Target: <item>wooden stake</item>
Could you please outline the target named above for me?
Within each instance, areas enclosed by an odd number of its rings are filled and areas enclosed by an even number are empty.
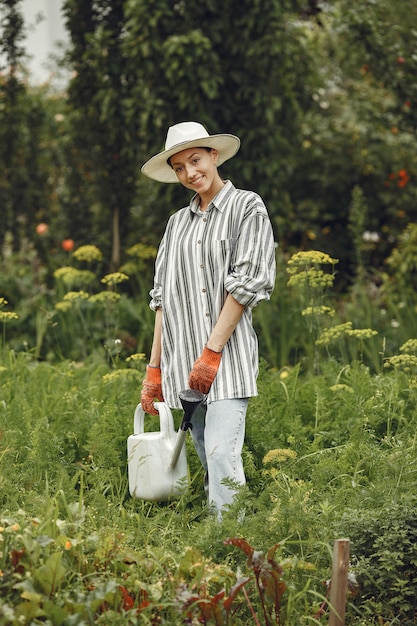
[[[345,616],[347,592],[348,574],[350,551],[350,539],[339,539],[334,542],[332,565],[332,572],[330,592],[330,611],[329,626],[345,626]]]

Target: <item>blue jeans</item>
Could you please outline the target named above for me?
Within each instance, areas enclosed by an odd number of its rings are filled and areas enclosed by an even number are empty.
[[[208,502],[217,512],[220,519],[222,509],[233,501],[236,490],[230,485],[223,484],[224,479],[229,479],[240,485],[246,484],[241,454],[244,440],[245,428],[245,420],[248,403],[248,398],[220,400],[201,405],[193,415],[191,433],[196,451],[208,477]]]

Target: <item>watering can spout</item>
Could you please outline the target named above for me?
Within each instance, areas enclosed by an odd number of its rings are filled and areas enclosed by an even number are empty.
[[[187,389],[179,392],[179,398],[184,411],[182,422],[180,426],[175,444],[172,453],[170,465],[171,469],[175,468],[179,455],[183,446],[186,435],[186,431],[190,428],[192,428],[192,417],[197,408],[203,403],[206,398],[206,396],[197,390]]]
[[[189,389],[185,389],[179,393],[179,398],[184,411],[183,423],[180,427],[184,430],[187,430],[188,428],[192,428],[192,424],[191,419],[195,411],[205,400],[206,396],[197,390]]]

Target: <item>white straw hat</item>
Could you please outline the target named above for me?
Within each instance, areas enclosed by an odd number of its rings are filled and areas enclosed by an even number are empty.
[[[240,141],[238,137],[230,134],[218,134],[210,136],[204,127],[200,123],[194,122],[182,122],[168,128],[165,146],[165,150],[152,157],[142,166],[141,170],[143,174],[150,178],[160,182],[171,183],[179,182],[177,177],[174,171],[167,161],[171,156],[183,150],[193,147],[206,147],[215,148],[218,152],[218,158],[217,165],[220,165],[235,155],[240,146]]]

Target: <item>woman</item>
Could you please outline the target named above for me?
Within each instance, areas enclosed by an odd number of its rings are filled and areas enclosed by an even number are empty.
[[[207,401],[194,413],[191,434],[201,462],[206,472],[205,485],[209,503],[221,518],[221,511],[232,502],[238,486],[246,483],[241,455],[244,438],[245,419],[249,397],[257,395],[258,353],[257,338],[253,328],[251,311],[260,301],[269,299],[275,281],[275,249],[271,224],[263,200],[253,192],[236,189],[231,182],[221,179],[217,167],[238,152],[240,141],[236,136],[228,134],[210,135],[200,123],[183,122],[169,128],[164,151],[151,158],[142,168],[142,173],[155,180],[168,183],[179,182],[194,193],[189,205],[170,217],[158,251],[150,306],[156,312],[153,345],[141,396],[141,405],[146,413],[155,414],[154,400],[164,401],[172,408],[181,408],[178,397],[180,391],[189,387],[207,395]]]

